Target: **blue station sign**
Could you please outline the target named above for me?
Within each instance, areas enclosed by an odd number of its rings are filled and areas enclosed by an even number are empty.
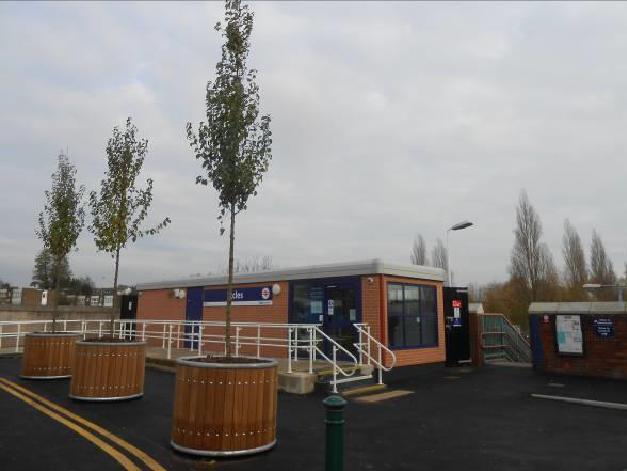
[[[614,335],[614,326],[613,319],[607,318],[597,318],[593,320],[594,329],[597,335],[601,337],[610,337]]]
[[[232,295],[232,305],[272,305],[272,290],[271,286],[262,286],[257,287],[233,288]],[[203,306],[225,306],[227,297],[227,289],[205,289],[203,301]]]

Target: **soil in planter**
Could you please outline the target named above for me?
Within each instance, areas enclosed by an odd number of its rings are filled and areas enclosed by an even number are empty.
[[[192,361],[202,363],[232,364],[240,364],[263,363],[272,363],[272,360],[253,358],[231,357],[217,356],[219,357],[203,357],[191,359],[188,361]]]

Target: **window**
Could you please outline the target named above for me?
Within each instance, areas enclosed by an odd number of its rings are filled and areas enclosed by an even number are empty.
[[[388,341],[390,346],[394,348],[423,347],[438,346],[437,298],[436,287],[423,285],[388,284]]]

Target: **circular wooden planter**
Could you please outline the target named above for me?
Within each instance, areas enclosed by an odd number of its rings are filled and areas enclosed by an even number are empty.
[[[276,441],[277,379],[277,364],[276,360],[250,358],[250,363],[210,363],[198,360],[198,356],[177,359],[176,379],[171,444],[179,452],[203,456],[234,456],[258,453],[272,448]]]
[[[67,378],[71,376],[71,367],[74,354],[76,341],[80,338],[80,334],[61,332],[57,333],[45,332],[34,332],[25,335],[20,377],[28,379],[50,379]]]
[[[114,401],[134,398],[143,396],[145,365],[145,342],[78,341],[76,345],[76,349],[72,368],[73,374],[71,380],[69,397],[73,399],[92,401]]]

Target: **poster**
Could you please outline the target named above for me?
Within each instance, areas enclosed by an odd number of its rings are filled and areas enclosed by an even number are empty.
[[[593,320],[594,329],[596,333],[599,337],[608,338],[614,336],[614,326],[613,319],[609,318],[597,318]]]
[[[563,354],[582,355],[583,353],[583,339],[581,325],[581,319],[579,315],[557,315],[555,321],[558,352]]]

